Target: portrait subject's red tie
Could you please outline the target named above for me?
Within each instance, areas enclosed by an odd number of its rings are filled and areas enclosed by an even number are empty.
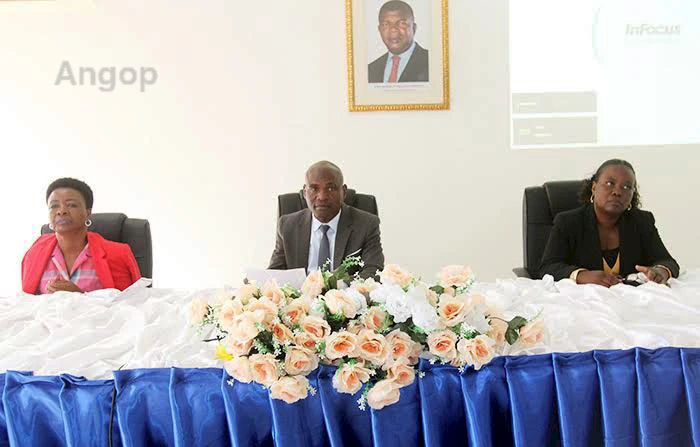
[[[393,83],[397,82],[399,64],[400,62],[400,57],[395,55],[393,56],[392,57],[392,67],[390,75],[388,82]]]

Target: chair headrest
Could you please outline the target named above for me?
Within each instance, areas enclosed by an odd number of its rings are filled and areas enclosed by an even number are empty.
[[[553,181],[544,183],[543,187],[547,195],[552,217],[553,219],[559,212],[571,210],[580,206],[578,198],[578,194],[583,185],[583,181],[579,180],[573,180],[571,181]]]

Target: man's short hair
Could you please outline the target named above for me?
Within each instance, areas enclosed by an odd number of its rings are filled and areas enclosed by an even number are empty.
[[[329,169],[335,172],[336,178],[339,182],[340,185],[344,184],[344,177],[341,169],[335,164],[331,162],[326,160],[322,160],[314,163],[307,170],[305,176],[307,176],[310,171],[314,169]]]
[[[410,5],[405,2],[401,0],[392,0],[383,4],[379,11],[378,19],[381,21],[382,15],[390,11],[400,11],[404,13],[413,20],[415,21],[413,10]]]

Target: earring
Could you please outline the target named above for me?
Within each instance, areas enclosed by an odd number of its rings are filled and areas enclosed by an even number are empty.
[[[85,222],[85,226],[88,227],[90,227],[92,225],[92,221],[89,219],[88,218]]]
[[[54,229],[54,228],[53,224],[49,223],[49,229],[53,231]]]
[[[631,202],[627,209],[629,211],[631,211],[632,207]]]
[[[594,196],[595,195],[591,194],[590,199],[590,203],[594,203]]]

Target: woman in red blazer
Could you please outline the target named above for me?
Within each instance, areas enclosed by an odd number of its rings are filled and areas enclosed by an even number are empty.
[[[49,225],[55,233],[41,236],[26,253],[22,262],[22,287],[25,293],[36,294],[52,293],[58,291],[81,292],[110,288],[123,290],[138,280],[141,276],[134,255],[128,245],[107,240],[95,232],[88,232],[88,227],[93,223],[89,220],[93,203],[93,193],[89,186],[80,180],[68,178],[62,178],[55,181],[48,187],[46,197],[49,213]]]

